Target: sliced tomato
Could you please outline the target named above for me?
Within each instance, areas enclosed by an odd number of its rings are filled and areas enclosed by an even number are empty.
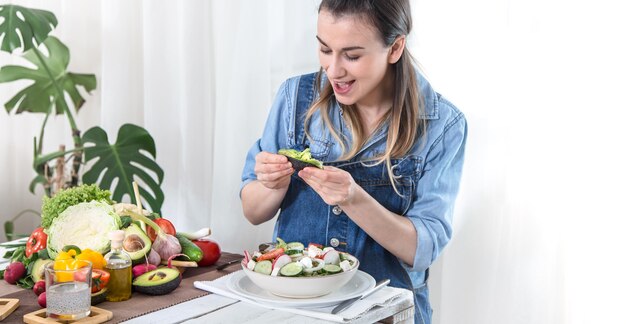
[[[158,218],[153,221],[167,234],[174,235],[176,234],[176,230],[174,226],[169,220],[162,218]],[[154,229],[148,226],[147,227],[147,234],[153,243],[156,238],[157,235]]]
[[[92,269],[91,276],[91,292],[94,293],[99,291],[105,287],[108,283],[110,278],[110,274],[106,271],[98,269]],[[85,278],[86,272],[80,271],[74,272],[74,279],[77,281],[85,282]]]
[[[91,293],[95,293],[101,290],[106,287],[109,281],[110,277],[110,273],[104,270],[97,269],[93,269],[92,272],[92,282]]]

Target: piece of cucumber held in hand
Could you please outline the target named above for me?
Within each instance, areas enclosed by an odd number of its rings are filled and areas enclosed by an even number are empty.
[[[304,150],[300,151],[293,149],[279,149],[278,154],[286,156],[291,163],[293,167],[297,172],[307,167],[314,167],[318,168],[323,169],[323,162],[320,161],[313,158],[308,147]]]

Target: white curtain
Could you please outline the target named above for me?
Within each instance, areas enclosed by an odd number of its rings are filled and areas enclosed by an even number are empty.
[[[626,180],[622,124],[626,102],[622,95],[626,76],[624,32],[626,25],[618,6],[607,0],[593,2],[520,0],[464,1],[413,1],[414,29],[409,46],[434,86],[466,113],[470,129],[462,187],[456,209],[453,240],[432,269],[430,283],[435,323],[625,323],[626,317],[620,310],[626,285],[623,249],[626,245],[622,185]],[[12,3],[54,11],[60,23],[54,33],[71,49],[70,71],[97,74],[98,86],[79,114],[78,123],[83,131],[97,124],[106,129],[112,142],[120,125],[131,122],[146,127],[156,140],[158,162],[165,170],[163,214],[181,230],[191,231],[209,225],[224,251],[240,252],[270,238],[273,223],[253,227],[243,218],[238,198],[240,174],[246,150],[260,134],[275,91],[286,77],[318,69],[315,37],[317,1],[28,1]],[[4,221],[26,208],[40,209],[41,191],[32,196],[26,189],[32,177],[32,137],[39,133],[40,115],[8,115],[4,110],[0,114],[0,221]],[[68,127],[63,116],[55,118],[47,128],[47,151],[53,151],[59,143],[71,143]],[[5,103],[22,85],[0,83],[0,102]],[[18,228],[25,233],[37,224],[36,218],[21,217]],[[20,63],[19,59],[0,53],[1,64]]]

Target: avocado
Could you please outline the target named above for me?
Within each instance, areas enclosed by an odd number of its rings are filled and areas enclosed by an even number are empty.
[[[91,294],[91,305],[93,306],[105,301],[106,299],[107,292],[108,288],[106,287],[102,289],[101,290]]]
[[[150,239],[137,224],[132,223],[124,230],[125,236],[123,243],[123,248],[129,255],[133,261],[133,263],[141,262],[145,262],[145,259],[150,251],[152,244]]]
[[[323,170],[323,162],[315,159],[312,157],[309,147],[300,152],[300,151],[293,149],[279,149],[278,154],[286,156],[291,163],[293,167],[297,172],[307,167],[315,167]]]
[[[37,259],[33,264],[31,274],[34,283],[45,279],[45,267],[48,263],[53,262],[53,260],[47,259]]]
[[[150,295],[162,295],[167,294],[176,289],[182,281],[181,274],[177,269],[171,268],[163,267],[145,273],[135,278],[132,284],[135,291]]]

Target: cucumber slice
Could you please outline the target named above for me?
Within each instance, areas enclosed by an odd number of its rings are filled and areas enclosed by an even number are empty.
[[[297,250],[301,252],[304,250],[304,246],[302,243],[298,242],[291,242],[287,244],[287,250]]]
[[[298,262],[292,262],[280,268],[280,275],[290,277],[296,276],[300,275],[303,271],[304,267]]]
[[[257,263],[256,264],[253,271],[264,274],[269,275],[271,274],[272,268],[272,262],[269,260],[264,260]]]
[[[284,253],[288,255],[294,255],[298,254],[302,255],[302,250],[289,249],[284,252]]]
[[[329,274],[335,274],[341,272],[342,272],[342,270],[340,266],[332,264],[326,264],[323,268],[324,271]]]

